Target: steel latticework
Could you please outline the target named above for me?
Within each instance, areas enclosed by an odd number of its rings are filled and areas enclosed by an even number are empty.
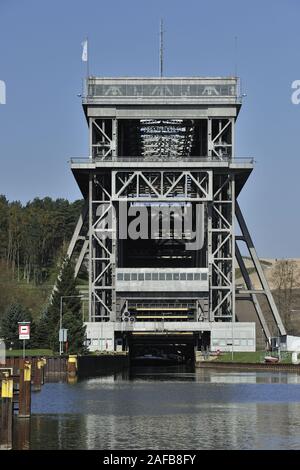
[[[163,330],[191,331],[195,334],[235,322],[239,316],[236,310],[236,296],[242,294],[251,298],[266,339],[270,337],[270,327],[258,300],[258,294],[263,294],[267,299],[276,327],[282,335],[285,331],[237,201],[240,192],[253,168],[253,158],[236,158],[234,147],[234,127],[241,105],[237,78],[169,78],[151,79],[125,78],[113,79],[89,78],[87,82],[87,95],[82,99],[90,134],[90,154],[88,158],[72,158],[71,167],[86,202],[68,251],[71,257],[78,242],[82,244],[76,262],[76,275],[83,263],[87,264],[89,276],[89,322],[113,324],[114,340],[120,332],[159,331]],[[261,289],[254,290],[239,247],[239,242],[245,243],[261,284]],[[191,242],[196,224],[201,224],[203,243],[195,249],[186,249],[187,240]],[[194,229],[185,227],[178,238],[176,226],[182,228],[180,216],[190,211]],[[245,286],[237,288],[235,278],[236,265],[240,267]],[[131,223],[138,227],[138,234],[130,238],[127,230]],[[157,223],[151,237],[145,235],[147,223]],[[134,217],[144,215],[143,223],[138,224]],[[169,226],[165,226],[167,209],[170,216]],[[198,219],[195,214],[199,206],[202,212]],[[147,215],[146,209],[153,212],[157,209],[156,215]],[[241,235],[236,236],[239,227]]]

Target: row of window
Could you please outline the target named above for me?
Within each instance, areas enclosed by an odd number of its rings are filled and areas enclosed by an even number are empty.
[[[162,273],[151,273],[117,273],[117,281],[201,281],[207,281],[207,273],[201,273],[197,272],[193,273]]]

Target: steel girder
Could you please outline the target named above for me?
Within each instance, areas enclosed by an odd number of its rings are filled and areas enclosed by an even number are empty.
[[[190,201],[203,203],[208,200],[212,191],[212,171],[188,171],[176,172],[164,171],[154,172],[145,170],[129,172],[111,171],[110,176],[102,173],[91,173],[90,180],[89,202],[90,206],[89,217],[89,245],[91,249],[89,253],[89,265],[90,317],[90,321],[97,321],[116,320],[116,292],[115,288],[117,247],[117,206],[118,202],[154,201],[158,203],[168,200],[170,202],[179,201],[186,202]],[[175,191],[180,191],[180,196],[176,198]],[[148,187],[148,192],[144,189]]]
[[[208,253],[210,310],[210,321],[235,321],[235,272],[234,268],[235,252],[234,225],[235,187],[235,182],[233,174],[214,174],[213,191],[213,199],[208,204],[207,248]]]
[[[234,154],[234,149],[233,145],[234,139],[234,118],[223,119],[225,118],[208,118],[208,156],[211,158],[215,157],[218,160],[222,160],[225,158],[232,157]]]
[[[94,158],[100,158],[104,160],[108,157],[116,156],[117,148],[117,119],[108,119],[90,118],[89,128],[90,130],[90,155]]]
[[[258,315],[260,321],[267,340],[270,341],[270,331],[256,297],[257,294],[261,294],[265,295],[271,312],[279,333],[281,335],[285,335],[286,332],[272,294],[254,245],[241,210],[237,201],[236,202],[236,216],[242,235],[236,237],[236,240],[240,240],[245,243],[254,266],[257,275],[261,285],[260,289],[253,291],[249,276],[244,275],[244,278],[247,289],[245,292],[250,294],[254,302],[254,306]],[[246,270],[242,267],[241,259],[239,256],[238,261],[240,265],[242,273]]]
[[[197,202],[202,202],[211,200],[212,196],[212,170],[190,171],[142,170],[144,171],[112,171],[112,198],[115,200],[146,201],[153,200],[162,202],[165,201],[172,202],[181,201],[186,202],[190,201]]]

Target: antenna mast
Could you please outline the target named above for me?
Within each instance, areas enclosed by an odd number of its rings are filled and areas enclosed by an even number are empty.
[[[160,24],[160,78],[164,77],[163,76],[163,19],[161,19]]]

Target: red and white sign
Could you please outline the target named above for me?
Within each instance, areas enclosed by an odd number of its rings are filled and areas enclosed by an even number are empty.
[[[30,339],[30,323],[19,323],[19,340],[23,340]]]

